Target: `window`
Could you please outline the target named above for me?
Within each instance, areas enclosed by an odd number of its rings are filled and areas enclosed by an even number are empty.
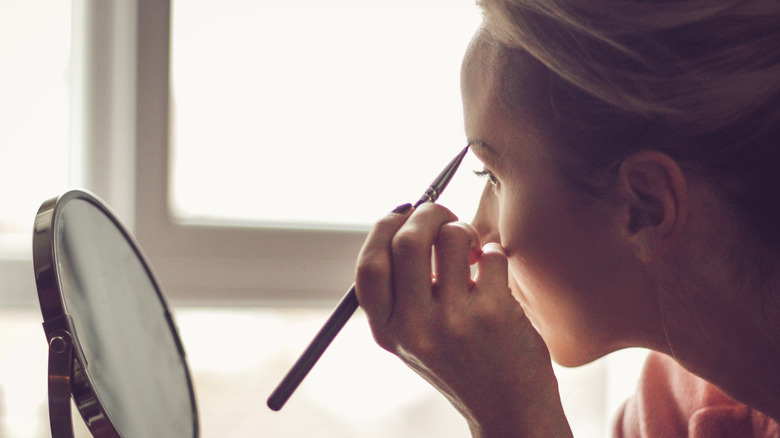
[[[69,99],[70,7],[68,2],[59,2],[53,5],[39,1],[25,2],[4,2],[0,7],[0,76],[0,118],[5,121],[0,132],[0,139],[5,165],[0,173],[0,182],[5,189],[0,192],[0,233],[4,235],[29,234],[30,224],[37,207],[35,199],[50,195],[65,187],[67,183],[67,156]],[[17,44],[21,39],[28,44]]]
[[[460,57],[480,19],[476,6],[467,2],[457,6],[438,0],[424,6],[410,0],[379,6],[360,1],[286,3],[233,0],[216,8],[209,2],[173,2],[171,8],[171,50],[159,41],[168,36],[167,10],[147,19],[151,27],[139,34],[139,131],[145,134],[140,140],[135,222],[138,235],[173,298],[206,304],[218,297],[222,304],[334,303],[350,285],[356,257],[370,223],[400,203],[416,200],[435,175],[465,143],[459,94]],[[441,198],[464,218],[470,218],[481,186],[464,171]]]
[[[0,6],[0,99],[0,118],[3,122],[0,131],[0,151],[4,162],[0,176],[0,251],[0,275],[3,284],[0,288],[0,303],[6,305],[32,302],[33,297],[26,294],[33,282],[30,276],[29,253],[30,231],[40,200],[50,197],[65,188],[68,182],[68,144],[70,21],[70,4],[65,1],[53,3],[41,1],[3,2]]]
[[[358,0],[283,2],[230,0],[217,7],[208,2],[172,1],[171,56],[171,81],[172,135],[170,204],[177,219],[187,221],[252,221],[289,227],[289,223],[326,228],[350,226],[364,228],[387,210],[406,200],[416,199],[440,168],[465,145],[459,82],[460,63],[467,44],[481,19],[477,7],[469,2],[403,0],[385,4]],[[449,197],[463,206],[476,196]]]

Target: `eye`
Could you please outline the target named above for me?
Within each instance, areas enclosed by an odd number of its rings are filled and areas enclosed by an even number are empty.
[[[494,191],[498,190],[500,183],[496,176],[490,171],[486,169],[481,170],[474,170],[474,174],[478,177],[485,180],[490,183],[493,187]]]

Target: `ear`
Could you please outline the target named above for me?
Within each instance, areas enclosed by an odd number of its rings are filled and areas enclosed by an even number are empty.
[[[647,150],[635,153],[624,160],[619,168],[618,186],[624,201],[622,205],[623,219],[622,227],[625,235],[634,248],[636,254],[641,260],[649,261],[661,254],[674,244],[679,235],[687,216],[688,202],[686,176],[676,161],[667,155],[660,152]]]

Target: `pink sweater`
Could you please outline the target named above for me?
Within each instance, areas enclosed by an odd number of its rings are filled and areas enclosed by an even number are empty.
[[[616,417],[614,434],[615,438],[749,438],[764,437],[780,438],[780,425],[769,417],[728,397],[711,384],[687,371],[669,357],[658,353],[650,353],[640,380],[637,393],[622,406]]]

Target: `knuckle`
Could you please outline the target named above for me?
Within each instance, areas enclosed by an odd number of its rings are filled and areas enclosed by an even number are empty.
[[[392,243],[392,251],[394,255],[405,257],[421,256],[428,251],[423,241],[417,234],[410,230],[401,230],[394,236]]]
[[[446,207],[440,204],[433,203],[425,203],[419,206],[417,214],[420,215],[433,215],[444,218],[444,219],[449,221],[453,221],[457,220],[457,216],[451,211]]]
[[[450,222],[452,223],[447,223],[441,226],[437,238],[438,242],[448,242],[452,244],[463,245],[468,246],[476,239],[476,234],[472,232],[469,225],[461,222]]]
[[[387,331],[379,329],[372,329],[372,335],[376,344],[385,350],[393,353],[396,349],[396,344],[395,340]]]
[[[387,263],[383,263],[378,260],[371,258],[363,258],[358,261],[356,269],[357,273],[357,277],[359,280],[363,280],[380,277],[386,277],[390,275],[390,269]]]
[[[402,222],[406,219],[402,216],[396,215],[387,215],[381,218],[375,223],[375,227],[380,229],[396,227],[399,222]]]

